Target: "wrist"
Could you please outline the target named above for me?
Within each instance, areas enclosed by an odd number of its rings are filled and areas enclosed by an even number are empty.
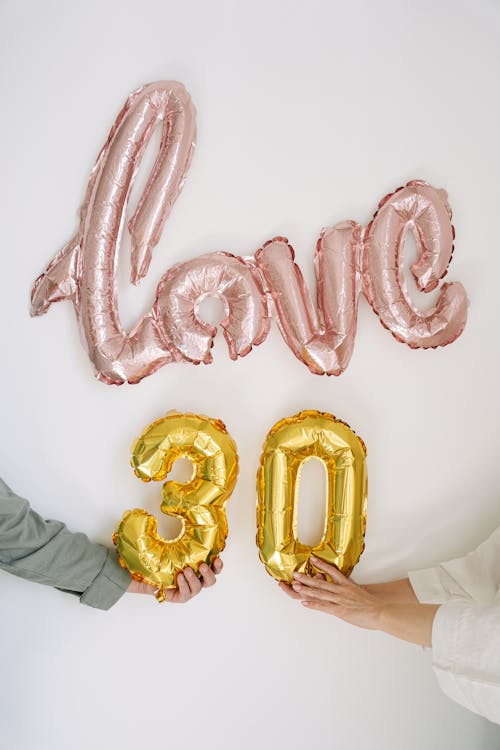
[[[150,595],[155,593],[155,588],[151,585],[147,583],[138,581],[132,578],[128,587],[127,590],[128,593],[141,594],[148,594]]]
[[[432,630],[434,618],[439,605],[432,605],[417,603],[384,603],[380,609],[378,629],[388,634],[425,647],[432,647]]]
[[[380,631],[385,631],[386,627],[388,603],[382,600],[378,600],[374,606],[374,629]]]

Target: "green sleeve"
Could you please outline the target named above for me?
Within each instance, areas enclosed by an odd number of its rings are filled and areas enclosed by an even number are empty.
[[[71,533],[62,522],[44,519],[31,508],[28,501],[18,496],[0,479],[0,568],[23,578],[52,586],[79,595],[81,603],[106,610],[118,601],[130,583],[130,574],[120,566],[114,550],[92,542],[82,533]]]

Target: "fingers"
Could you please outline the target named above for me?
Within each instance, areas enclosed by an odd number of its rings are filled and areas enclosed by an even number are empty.
[[[346,597],[351,598],[353,584],[333,565],[311,555],[311,561],[317,569],[324,572],[313,576],[300,573],[293,573],[293,584],[288,584],[283,582],[279,584],[281,590],[293,599],[298,600],[305,606],[330,612],[332,608],[338,608],[344,601]],[[326,580],[327,575],[331,580]]]
[[[223,563],[221,559],[217,557],[218,558],[215,558],[212,564],[212,568],[216,575],[217,575],[222,571],[223,567]]]
[[[340,584],[327,581],[325,575],[321,573],[311,576],[299,573],[293,573],[294,580],[292,584],[281,582],[279,584],[280,589],[290,597],[295,600],[313,599],[318,600],[327,600],[332,602],[335,596],[341,593]],[[337,581],[347,582],[347,579],[340,573],[336,567],[326,563],[318,558],[311,557],[315,567],[324,569],[326,573],[332,577],[337,573]]]
[[[176,585],[176,589],[167,589],[165,592],[165,601],[173,603],[185,603],[195,596],[204,588],[208,588],[212,586],[216,583],[216,577],[222,570],[223,564],[220,558],[215,558],[211,567],[204,563],[199,566],[200,579],[191,567],[187,567],[177,575]],[[130,590],[134,590],[131,586]]]
[[[302,599],[301,598],[300,594],[294,591],[291,585],[284,582],[279,582],[279,586],[282,591],[286,594],[293,599],[298,600]]]
[[[311,556],[311,560],[315,567],[324,572],[337,584],[344,584],[349,583],[348,579],[339,571],[337,567],[326,562],[315,556]]]
[[[336,603],[338,602],[338,595],[336,592],[329,589],[313,588],[308,585],[304,585],[300,583],[296,582],[292,586],[293,590],[297,593],[300,599],[305,600],[324,601]]]
[[[298,573],[293,573],[294,580],[293,587],[298,584],[314,589],[319,589],[332,592],[335,592],[339,590],[339,585],[326,581],[324,577],[320,576],[314,577]]]
[[[199,568],[202,578],[202,587],[205,588],[213,586],[216,582],[216,575],[220,574],[223,568],[223,563],[221,559],[217,557],[213,561],[211,566],[209,566],[205,563],[202,563]]]
[[[202,587],[202,583],[192,568],[187,567],[182,571],[188,584],[190,593],[190,597],[194,596],[200,592]]]
[[[191,595],[189,586],[183,571],[178,574],[176,584],[177,582],[177,591],[173,594],[177,593],[177,600],[182,603],[186,602],[190,599]]]
[[[202,584],[203,588],[209,587],[213,586],[216,582],[215,572],[205,563],[201,563],[199,570],[202,576]]]
[[[204,588],[208,588],[212,586],[216,583],[216,575],[222,571],[223,564],[220,558],[216,558],[211,567],[204,563],[200,564],[199,571],[201,575],[201,580],[191,567],[187,567],[178,574],[176,582],[177,585],[175,589],[168,589],[165,593],[165,601],[173,603],[185,603],[195,596]]]
[[[177,576],[176,585],[177,583],[177,589],[168,589],[165,593],[165,601],[175,603],[186,603],[191,597],[190,588],[184,575],[184,572],[180,572]]]

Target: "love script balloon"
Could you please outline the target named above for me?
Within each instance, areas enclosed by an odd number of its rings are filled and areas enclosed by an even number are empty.
[[[416,179],[383,199],[367,228],[353,221],[342,222],[321,232],[314,259],[317,287],[317,308],[313,303],[287,238],[277,237],[265,243],[253,258],[238,257],[226,252],[213,252],[170,268],[160,280],[152,310],[141,318],[132,331],[126,333],[119,320],[116,286],[117,250],[132,186],[143,154],[157,124],[162,124],[162,138],[157,158],[136,210],[127,226],[132,241],[131,280],[135,285],[147,274],[152,253],[188,171],[195,140],[195,109],[183,85],[169,80],[145,85],[130,96],[115,121],[91,173],[76,235],[60,252],[33,285],[31,300],[31,315],[43,315],[54,301],[72,300],[84,344],[99,379],[108,384],[136,383],[170,362],[210,363],[213,342],[217,329],[199,318],[199,305],[206,296],[220,297],[226,313],[221,323],[232,360],[245,355],[265,340],[269,329],[270,308],[274,307],[283,338],[296,357],[315,374],[339,375],[347,368],[353,351],[359,295],[362,291],[382,322],[396,338],[414,348],[442,347],[457,339],[466,324],[468,300],[463,286],[457,282],[443,284],[434,307],[424,313],[412,301],[404,279],[403,250],[406,233],[414,233],[419,257],[410,269],[421,292],[431,292],[445,274],[452,256],[454,232],[446,193]]]

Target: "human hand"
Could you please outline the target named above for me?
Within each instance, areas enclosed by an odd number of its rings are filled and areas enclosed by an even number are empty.
[[[212,587],[216,582],[216,576],[222,571],[223,565],[221,558],[215,558],[210,568],[205,562],[200,565],[199,571],[201,575],[201,580],[191,567],[187,567],[177,575],[177,587],[174,589],[169,589],[165,590],[165,601],[172,603],[185,603],[199,593],[202,589]],[[158,589],[155,586],[132,579],[127,592],[154,595]]]
[[[332,614],[349,623],[366,629],[379,629],[383,607],[383,602],[376,596],[370,593],[366,589],[347,578],[334,566],[314,557],[310,557],[316,568],[320,569],[331,578],[332,582],[326,580],[324,575],[310,576],[294,572],[294,583],[290,585],[282,582],[278,585],[283,591],[296,600],[300,600],[303,606]]]

